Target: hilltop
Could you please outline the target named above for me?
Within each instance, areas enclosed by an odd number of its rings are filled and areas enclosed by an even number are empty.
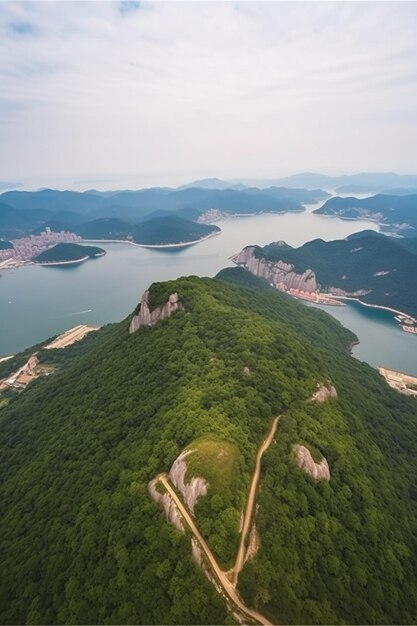
[[[146,300],[154,324],[130,331],[132,315],[63,350],[36,349],[40,364],[54,366],[52,375],[37,379],[22,393],[7,391],[0,406],[1,496],[0,546],[5,577],[0,600],[1,623],[120,623],[226,624],[232,619],[223,600],[195,562],[189,536],[168,522],[160,505],[150,497],[149,483],[186,459],[185,484],[199,485],[194,520],[223,570],[231,566],[239,543],[239,522],[258,451],[276,416],[281,416],[275,438],[262,457],[260,484],[251,554],[238,577],[237,591],[247,607],[274,623],[414,623],[417,617],[416,570],[417,504],[415,454],[417,443],[417,402],[393,392],[375,370],[348,354],[354,335],[321,310],[310,310],[239,268],[223,270],[217,279],[184,278],[151,286]],[[325,480],[312,479],[299,459],[301,452],[312,468],[328,466]],[[1,364],[3,377],[21,362],[16,358]],[[160,482],[155,497],[174,507]]]
[[[139,244],[146,245],[176,245],[196,242],[209,236],[221,232],[220,228],[214,225],[200,224],[180,217],[175,215],[168,215],[147,220],[137,225],[132,231],[132,236],[134,241]]]

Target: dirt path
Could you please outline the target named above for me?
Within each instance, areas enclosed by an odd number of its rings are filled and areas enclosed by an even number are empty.
[[[261,614],[247,607],[240,598],[234,586],[227,577],[225,573],[221,570],[214,556],[206,542],[199,531],[192,518],[172,487],[169,482],[167,474],[160,474],[158,478],[172,498],[177,506],[183,518],[191,530],[200,547],[209,561],[213,573],[220,584],[225,594],[246,618],[266,626],[272,626],[272,624]]]
[[[262,456],[271,443],[274,437],[280,417],[275,417],[270,430],[264,441],[260,447],[257,454],[255,469],[253,474],[247,501],[244,517],[239,548],[235,564],[230,573],[233,585],[236,586],[239,573],[242,569],[244,562],[244,558],[246,550],[246,543],[252,520],[257,488],[259,483],[261,463]]]
[[[264,626],[273,626],[264,616],[248,607],[244,604],[236,590],[238,576],[243,566],[248,533],[250,529],[255,503],[257,489],[260,477],[261,460],[264,453],[270,445],[275,435],[280,416],[273,419],[270,430],[259,449],[257,454],[255,468],[252,478],[242,526],[240,545],[234,567],[226,573],[219,566],[208,545],[199,531],[193,519],[170,483],[168,474],[164,473],[157,476],[157,481],[161,482],[175,503],[184,520],[189,527],[211,566],[211,570],[218,581],[224,593],[244,617]]]

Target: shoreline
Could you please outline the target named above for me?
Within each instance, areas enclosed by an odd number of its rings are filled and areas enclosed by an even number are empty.
[[[44,266],[56,266],[61,265],[76,264],[81,263],[89,259],[91,257],[87,256],[86,256],[79,259],[68,261],[62,261],[40,262],[34,262],[35,265],[46,267]]]
[[[4,362],[13,358],[16,355],[10,355],[6,356],[0,357],[0,363]]]
[[[381,305],[371,304],[364,302],[358,298],[346,296],[333,295],[330,297],[337,299],[354,301],[366,307],[375,308],[379,309],[386,310],[392,313],[401,315],[408,319],[412,320],[415,324],[417,321],[414,317],[407,313],[388,307]]]
[[[73,264],[78,264],[90,259],[92,260],[103,256],[107,253],[106,252],[102,252],[104,253],[97,254],[92,257],[88,256],[88,255],[79,259],[64,261],[39,262],[33,261],[34,265],[45,266],[53,266]]]
[[[99,243],[120,243],[129,244],[140,248],[161,249],[183,247],[196,244],[206,240],[212,237],[220,235],[223,231],[220,229],[219,231],[215,231],[197,240],[186,242],[175,243],[169,244],[142,244],[127,240],[107,239],[83,239],[82,242]]]

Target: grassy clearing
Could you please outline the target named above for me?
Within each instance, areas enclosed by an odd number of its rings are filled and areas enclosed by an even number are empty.
[[[187,447],[187,450],[194,450],[187,458],[187,466],[186,481],[189,482],[193,476],[201,476],[205,478],[209,484],[210,494],[221,494],[228,489],[239,471],[239,451],[236,445],[230,442],[204,438],[196,440]]]

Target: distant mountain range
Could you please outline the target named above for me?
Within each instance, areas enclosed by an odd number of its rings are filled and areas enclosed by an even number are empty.
[[[417,266],[417,239],[398,239],[371,231],[361,231],[341,240],[326,242],[320,239],[313,240],[298,248],[293,248],[283,242],[272,243],[262,248],[257,246],[245,248],[234,260],[239,264],[244,265],[254,273],[265,278],[270,282],[291,280],[293,285],[299,289],[324,292],[357,297],[364,302],[388,307],[405,312],[417,318],[417,274],[414,270]]]
[[[232,189],[212,190],[191,188],[177,190],[162,188],[147,189],[136,191],[99,192],[94,190],[82,193],[70,191],[44,190],[35,192],[13,191],[0,194],[0,237],[15,238],[49,226],[53,230],[70,230],[85,236],[82,230],[88,230],[90,238],[100,236],[89,223],[105,219],[120,220],[110,225],[120,231],[122,237],[133,225],[151,217],[161,217],[174,214],[186,219],[196,220],[205,213],[214,209],[218,213],[212,214],[212,218],[238,214],[242,215],[263,212],[271,212],[304,211],[304,204],[317,202],[328,198],[329,194],[321,190],[310,190],[277,188],[263,189],[252,188],[241,191]],[[106,228],[102,220],[97,226],[101,229]]]
[[[361,199],[353,197],[342,198],[340,197],[334,197],[326,201],[323,206],[315,210],[315,213],[323,215],[331,215],[347,219],[370,219],[378,222],[383,225],[383,230],[393,233],[398,233],[407,237],[413,237],[417,235],[417,194],[413,195],[391,195],[377,194],[377,195]]]
[[[391,172],[381,173],[360,173],[351,175],[331,176],[318,173],[305,172],[279,178],[261,179],[240,178],[227,181],[216,178],[210,178],[198,180],[182,187],[183,188],[197,187],[211,189],[240,189],[253,186],[260,188],[274,186],[290,188],[300,188],[311,189],[320,188],[334,191],[338,193],[372,193],[383,192],[387,194],[390,190],[404,188],[417,189],[417,175],[402,175]]]

